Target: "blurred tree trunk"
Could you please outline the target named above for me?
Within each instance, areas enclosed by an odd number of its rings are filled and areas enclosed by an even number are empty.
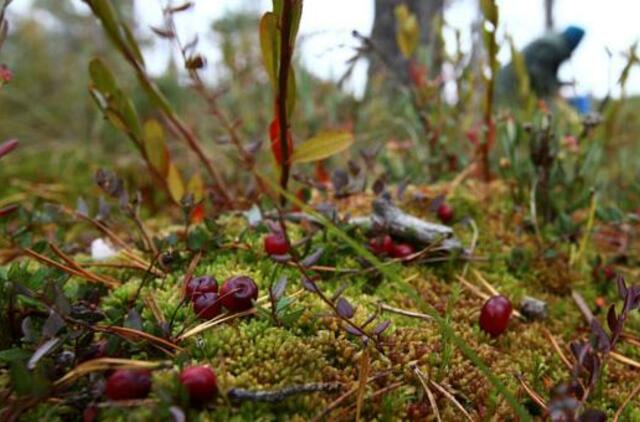
[[[398,4],[406,4],[410,11],[417,16],[420,28],[420,46],[432,46],[434,37],[432,25],[435,18],[443,16],[444,6],[444,0],[404,0],[400,1],[388,0],[375,0],[375,16],[371,39],[376,47],[386,59],[391,69],[386,69],[384,65],[374,53],[370,59],[369,78],[374,74],[388,70],[403,78],[407,78],[406,61],[402,55],[396,43],[396,24],[394,10]],[[431,76],[439,74],[442,58],[438,57],[437,51],[440,51],[440,46],[434,46],[429,50],[437,53],[430,57],[431,67],[430,72]]]

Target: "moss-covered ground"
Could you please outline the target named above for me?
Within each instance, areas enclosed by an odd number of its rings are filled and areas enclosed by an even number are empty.
[[[195,252],[177,252],[166,276],[150,276],[139,270],[92,268],[124,283],[114,289],[96,288],[102,296],[93,301],[106,317],[98,326],[128,326],[168,340],[182,348],[169,350],[150,346],[154,342],[126,340],[107,329],[92,335],[91,342],[108,341],[106,356],[162,363],[153,373],[153,391],[147,400],[125,404],[110,402],[99,395],[105,372],[100,370],[80,377],[60,390],[46,385],[41,404],[31,403],[22,415],[23,420],[65,420],[78,417],[86,408],[95,409],[99,420],[169,420],[174,406],[181,406],[191,420],[352,420],[358,411],[364,420],[436,420],[429,393],[443,421],[464,420],[459,405],[475,420],[515,420],[515,411],[481,371],[425,313],[425,303],[442,316],[458,336],[466,342],[530,414],[541,419],[544,412],[524,388],[522,382],[546,401],[552,386],[570,378],[571,370],[563,359],[573,362],[569,342],[588,337],[588,327],[570,292],[578,291],[598,318],[604,319],[604,304],[619,302],[614,281],[593,280],[592,269],[596,255],[607,261],[611,250],[596,235],[606,229],[596,223],[586,249],[580,254],[580,245],[560,241],[539,243],[540,234],[526,225],[527,211],[513,206],[505,186],[497,184],[488,187],[472,182],[462,184],[449,199],[456,210],[455,232],[465,245],[473,245],[473,260],[451,259],[433,263],[397,262],[386,260],[383,264],[411,287],[410,293],[380,272],[363,265],[358,253],[333,232],[290,223],[289,228],[293,242],[312,237],[299,248],[302,255],[324,247],[322,257],[307,271],[317,276],[316,285],[329,297],[339,291],[355,308],[354,323],[363,324],[372,314],[376,317],[369,327],[388,320],[390,327],[367,342],[345,330],[343,322],[317,295],[303,288],[299,268],[267,257],[261,243],[267,228],[263,223],[251,228],[241,214],[221,216],[215,225],[191,227],[191,233],[200,232],[204,250],[192,275],[213,275],[220,281],[238,273],[252,277],[261,289],[256,311],[253,315],[232,318],[193,335],[179,336],[202,323],[183,301],[183,283]],[[608,357],[603,373],[589,399],[589,405],[613,415],[637,383],[640,351],[636,337],[630,334],[615,351],[630,360],[626,363]],[[532,296],[548,303],[548,318],[531,322],[512,315],[507,333],[492,339],[478,325],[479,311],[491,287],[510,298],[516,308],[524,296]],[[209,364],[217,374],[220,393],[214,402],[203,408],[188,408],[176,382],[179,369],[191,363]],[[0,270],[5,287],[9,279],[27,279],[34,290],[49,278],[61,280],[65,295],[71,301],[87,297],[88,283],[28,260]],[[230,389],[272,391],[318,383],[335,383],[337,390],[295,394],[273,404],[251,400],[231,401],[226,394]],[[429,197],[438,194],[438,189],[409,188],[401,208],[431,222],[437,217],[428,208]],[[278,319],[273,318],[267,293],[270,285],[284,276],[289,279]],[[356,215],[369,212],[371,197],[360,196],[338,201],[338,208]],[[48,374],[67,375],[76,364],[61,368],[53,361],[42,360]],[[640,420],[640,406],[632,401],[621,414],[621,420]],[[176,251],[181,251],[181,228],[159,230],[157,236],[176,236]],[[628,319],[625,332],[639,332],[640,318],[636,311]],[[621,264],[615,269],[632,283],[638,272]],[[70,327],[66,327],[64,350],[75,351]],[[364,246],[366,234],[348,228],[346,232]],[[5,386],[11,382],[11,371],[3,369],[0,378]],[[628,262],[635,262],[637,249],[628,245]],[[136,323],[126,316],[134,308],[141,318]],[[76,262],[90,262],[86,254],[75,255]],[[36,316],[31,320],[38,328],[45,320]],[[23,338],[23,348],[36,347]],[[123,255],[112,260],[121,263]],[[82,230],[91,231],[85,222]]]

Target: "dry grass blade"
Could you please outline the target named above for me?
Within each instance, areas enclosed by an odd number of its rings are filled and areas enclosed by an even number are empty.
[[[522,377],[518,374],[515,375],[520,384],[525,391],[530,397],[533,400],[546,412],[547,412],[547,407],[543,398],[538,394],[530,387],[527,384]]]
[[[58,380],[54,382],[54,387],[59,387],[77,379],[91,372],[102,371],[114,369],[155,369],[165,365],[165,362],[155,362],[113,358],[101,358],[84,362],[77,366]]]
[[[476,277],[483,285],[492,295],[498,295],[500,294],[498,290],[493,287],[482,275],[478,270],[474,269],[473,268],[473,272]]]
[[[478,297],[483,300],[488,300],[490,296],[487,294],[483,292],[478,288],[469,282],[463,277],[461,275],[457,275],[458,280],[472,293]]]
[[[574,367],[565,355],[554,337],[546,328],[542,327],[542,330],[550,341],[552,346],[558,354],[560,358],[563,362],[567,368],[571,370]]]
[[[437,421],[442,422],[440,415],[438,407],[432,392],[429,387],[428,380],[427,376],[419,369],[417,365],[413,365],[412,369],[416,375],[424,389],[429,401],[432,408]]]
[[[457,407],[468,420],[473,422],[473,418],[471,416],[457,399],[447,390],[442,386],[432,380],[429,380],[430,384],[439,391]]]
[[[465,179],[471,174],[475,171],[477,166],[476,163],[473,163],[459,173],[449,184],[446,188],[445,191],[446,198],[453,196],[454,192]]]
[[[104,279],[92,273],[84,271],[79,271],[73,268],[55,261],[42,254],[36,252],[28,248],[23,250],[28,255],[48,265],[59,269],[67,273],[78,277],[94,283],[104,284],[110,287],[116,287],[120,285],[120,282],[114,279]]]
[[[433,317],[428,315],[412,311],[409,311],[391,306],[386,304],[380,304],[380,309],[388,312],[413,318],[421,319],[429,321],[433,321]]]
[[[93,273],[84,269],[77,263],[71,258],[67,255],[54,244],[49,242],[48,244],[54,253],[61,259],[70,267],[82,274],[87,278],[93,278],[97,280],[102,280],[106,284],[117,286],[121,284],[120,281],[108,276]]]
[[[126,327],[114,326],[96,326],[95,329],[99,331],[116,334],[126,338],[140,340],[146,340],[158,345],[164,346],[172,350],[184,351],[185,349],[169,341],[145,332]]]
[[[625,399],[621,405],[616,411],[612,420],[613,422],[617,422],[619,419],[626,406],[630,403],[631,400],[640,393],[640,384],[638,384]]]
[[[225,322],[238,318],[254,314],[255,314],[257,309],[253,308],[246,311],[241,312],[232,314],[223,314],[211,320],[199,324],[190,330],[180,336],[175,341],[180,342],[192,336],[200,333],[215,326],[219,325]]]
[[[160,324],[165,324],[166,320],[157,303],[154,296],[149,293],[144,297],[144,301],[147,306],[152,312],[156,320]]]
[[[355,420],[358,422],[360,419],[364,397],[365,392],[368,378],[369,368],[369,350],[368,346],[365,346],[361,359],[359,378],[357,390],[356,411],[356,416]]]
[[[621,363],[631,366],[635,368],[640,368],[640,362],[638,362],[632,359],[613,351],[609,353],[609,357],[610,356],[615,360]]]

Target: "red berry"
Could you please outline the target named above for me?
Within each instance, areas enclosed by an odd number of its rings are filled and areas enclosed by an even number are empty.
[[[186,296],[193,300],[194,296],[204,293],[218,293],[218,284],[216,279],[212,276],[201,276],[199,277],[191,278],[186,285]]]
[[[112,400],[129,400],[146,398],[150,392],[151,386],[151,375],[149,371],[143,370],[119,369],[109,376],[106,385],[105,395]]]
[[[603,274],[606,281],[611,281],[615,279],[617,275],[617,273],[613,267],[609,266],[605,266],[603,270]]]
[[[393,247],[393,243],[392,238],[388,235],[383,235],[385,236],[380,236],[370,239],[369,243],[369,247],[372,252],[377,255],[381,255],[385,254],[390,255],[392,251]]]
[[[394,258],[404,258],[414,253],[414,247],[409,244],[401,243],[399,244],[394,244],[391,251],[390,255]]]
[[[194,366],[184,369],[180,375],[180,381],[188,392],[191,403],[202,404],[212,399],[217,394],[217,382],[215,374],[213,370],[206,366]]]
[[[220,292],[220,298],[222,305],[228,309],[228,310],[237,312],[246,310],[252,308],[252,300],[256,300],[258,296],[258,289],[254,281],[250,278],[246,276],[235,276],[226,280],[221,287]]]
[[[501,295],[497,295],[488,299],[482,308],[479,321],[481,329],[495,337],[503,333],[507,328],[510,316],[512,312],[512,305],[508,298]]]
[[[438,218],[445,224],[447,224],[453,220],[454,216],[454,211],[452,207],[447,204],[443,202],[438,206],[437,211]]]
[[[199,294],[193,297],[193,307],[196,314],[199,318],[208,320],[213,318],[217,316],[221,313],[221,303],[220,298],[217,293],[209,292],[205,293]]]
[[[286,255],[289,251],[289,246],[284,235],[280,233],[270,233],[264,237],[264,247],[267,254],[272,255]]]

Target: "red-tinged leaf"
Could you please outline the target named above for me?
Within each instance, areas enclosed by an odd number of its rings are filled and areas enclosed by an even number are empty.
[[[199,203],[192,208],[190,216],[190,220],[192,224],[199,224],[203,222],[204,221],[204,217],[205,211],[204,203]]]
[[[337,300],[336,304],[336,308],[340,316],[341,316],[348,319],[352,318],[355,312],[353,307],[349,301],[342,297],[341,297]]]
[[[316,163],[315,174],[316,181],[322,184],[329,184],[331,181],[331,177],[324,164],[324,161],[319,161]]]
[[[607,319],[608,325],[611,331],[615,332],[618,322],[615,310],[615,305],[612,304],[609,309],[608,313],[607,314]]]
[[[280,127],[278,118],[274,118],[271,122],[269,132],[272,152],[277,164],[280,165],[282,164],[282,155],[280,137]],[[290,157],[293,151],[293,141],[292,136],[290,130],[287,130],[288,149]]]
[[[13,204],[0,208],[0,218],[6,217],[7,216],[15,212],[20,207],[16,204]]]
[[[593,345],[595,349],[601,352],[605,352],[609,351],[611,346],[609,338],[602,326],[598,320],[594,318],[591,322],[591,333],[592,337]]]
[[[299,189],[296,193],[296,197],[301,203],[305,204],[309,202],[310,198],[310,192],[308,188],[304,187]],[[295,212],[300,212],[302,208],[295,203],[293,204],[292,205],[292,211]]]
[[[18,140],[14,139],[11,139],[0,144],[0,158],[8,154],[17,148],[19,144]]]
[[[618,292],[620,299],[625,299],[628,293],[628,290],[624,279],[622,276],[618,275],[616,281],[618,289]]]

